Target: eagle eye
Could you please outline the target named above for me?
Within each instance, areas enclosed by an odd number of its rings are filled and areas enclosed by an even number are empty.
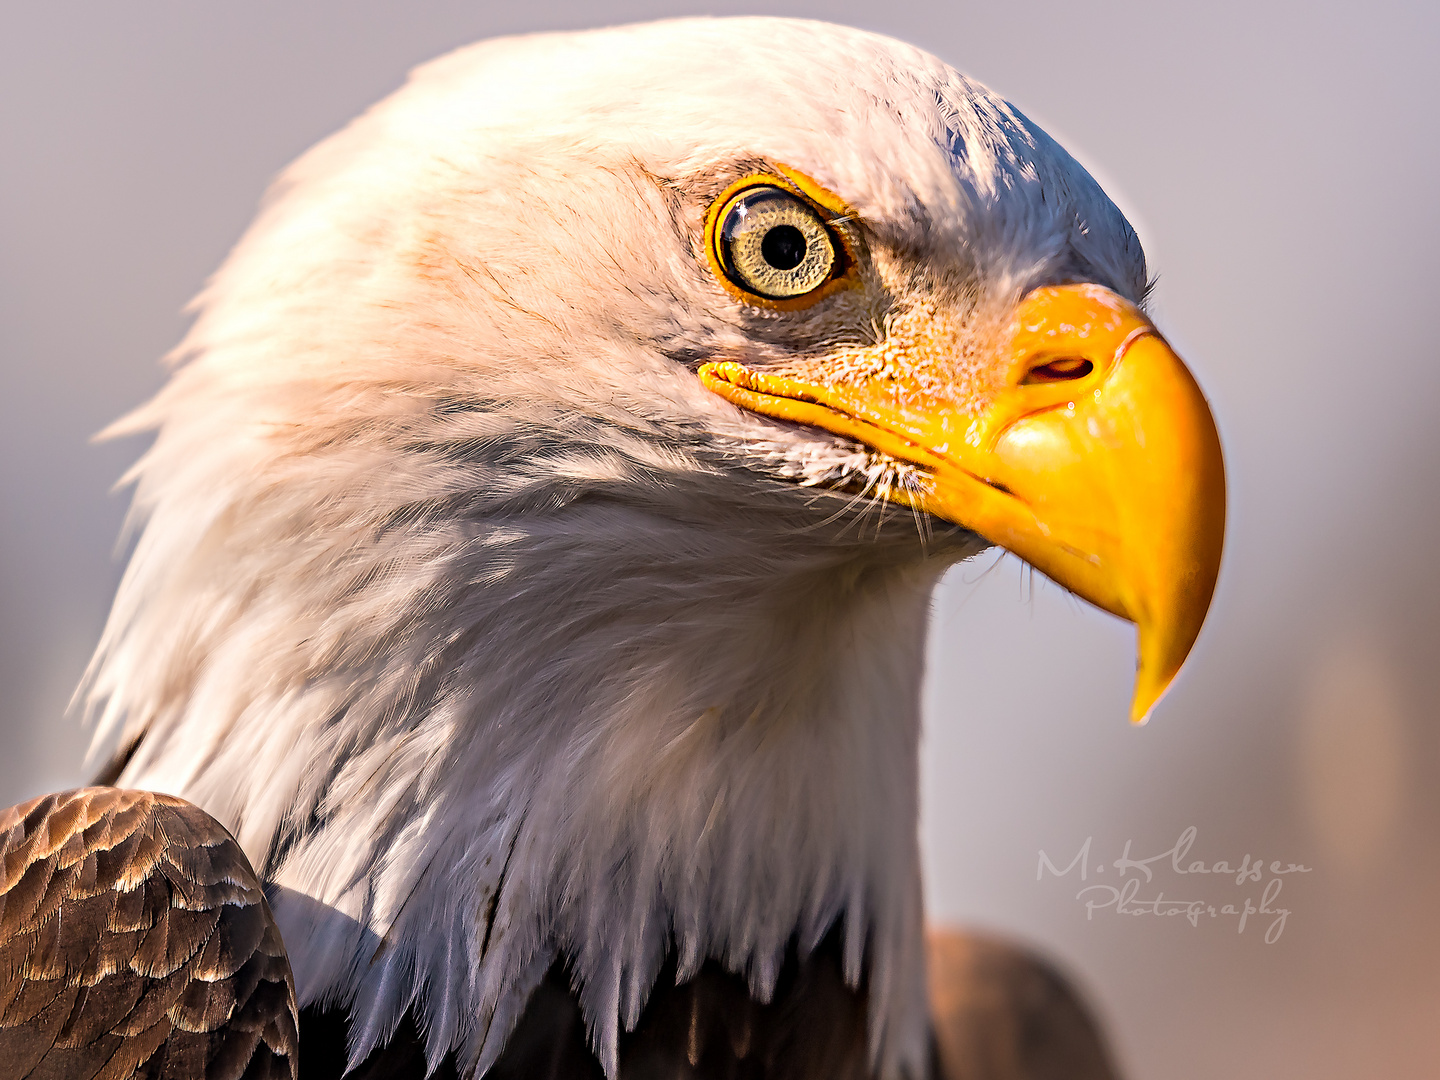
[[[745,294],[766,301],[790,301],[810,296],[835,277],[841,262],[840,247],[829,226],[810,203],[788,190],[769,184],[757,184],[738,191],[719,207],[713,236],[714,254],[725,277]]]

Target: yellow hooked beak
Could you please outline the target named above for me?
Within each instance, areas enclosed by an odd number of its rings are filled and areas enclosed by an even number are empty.
[[[1224,535],[1225,485],[1221,447],[1212,415],[1192,375],[1138,307],[1095,284],[1038,288],[1021,300],[1007,346],[1007,369],[999,389],[978,409],[926,384],[888,371],[822,384],[758,372],[731,361],[704,365],[699,376],[707,387],[746,409],[839,433],[925,470],[921,490],[890,494],[1001,545],[1079,596],[1138,625],[1138,661],[1131,720],[1142,723],[1170,684],[1199,634],[1216,584]]]

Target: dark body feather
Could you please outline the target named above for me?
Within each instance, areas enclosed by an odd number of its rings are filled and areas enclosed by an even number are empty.
[[[802,961],[792,947],[769,1003],[752,999],[745,980],[709,960],[693,979],[677,986],[674,955],[663,966],[636,1029],[620,1037],[620,1080],[865,1080],[869,1077],[864,990],[846,986],[842,973],[840,936],[837,929]],[[600,1064],[588,1047],[584,1023],[564,965],[555,965],[538,988],[486,1080],[605,1080]],[[339,1080],[344,1068],[347,1025],[341,1011],[307,1008],[301,1015],[301,1080]],[[420,1080],[425,1074],[425,1058],[413,1015],[407,1015],[392,1039],[347,1076],[356,1080]],[[454,1054],[446,1056],[433,1075],[439,1080],[457,1080]]]
[[[865,991],[846,986],[842,976],[839,933],[834,931],[803,961],[792,948],[770,1003],[753,1001],[744,980],[711,960],[692,981],[676,986],[673,956],[662,971],[636,1029],[620,1039],[620,1080],[865,1080],[870,1077],[865,1024]],[[1054,966],[1022,947],[984,936],[946,930],[929,935],[932,1027],[931,1080],[1114,1080],[1118,1077],[1099,1025],[1071,984]],[[554,966],[536,992],[487,1080],[605,1080],[598,1061],[588,1048],[582,1015],[563,964]],[[301,1080],[341,1080],[348,1026],[342,1011],[308,1008],[301,1013]],[[423,1044],[413,1015],[406,1016],[389,1043],[371,1054],[349,1077],[355,1080],[420,1080],[427,1075]],[[437,1064],[434,1080],[458,1080],[457,1064],[452,1053]]]
[[[791,952],[769,1005],[752,1000],[744,980],[711,960],[693,980],[677,987],[673,960],[665,966],[636,1029],[621,1036],[621,1080],[864,1080],[868,1075],[864,991],[845,985],[840,966],[840,935],[833,933],[804,961]],[[1068,979],[1029,950],[988,937],[944,932],[930,935],[930,981],[935,1032],[930,1059],[931,1080],[1116,1080],[1117,1075],[1099,1027]],[[556,965],[539,987],[487,1080],[606,1080],[586,1042],[585,1027],[564,966]],[[339,1080],[344,1069],[347,1024],[342,1011],[310,1008],[301,1013],[301,1080]],[[426,1075],[425,1051],[413,1015],[407,1015],[391,1040],[348,1075],[354,1080],[422,1080]],[[432,1075],[437,1080],[458,1080],[454,1054],[447,1054]]]
[[[248,860],[228,832],[200,809],[170,796],[97,787],[44,796],[0,813],[0,1077],[66,1080],[293,1080],[298,1062],[295,990],[280,936]]]

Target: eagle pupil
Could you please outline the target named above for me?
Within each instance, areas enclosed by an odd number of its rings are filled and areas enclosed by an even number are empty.
[[[803,233],[793,225],[781,224],[769,230],[762,239],[761,253],[767,263],[776,270],[789,271],[798,266],[804,260],[807,245]]]

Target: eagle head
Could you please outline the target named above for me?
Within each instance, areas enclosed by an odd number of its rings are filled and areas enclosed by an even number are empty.
[[[635,1025],[667,956],[682,979],[714,959],[768,997],[788,947],[806,951],[839,926],[847,980],[866,986],[870,1053],[882,1075],[921,1071],[926,1042],[916,817],[918,697],[929,592],[945,567],[994,543],[1140,630],[1134,718],[1145,716],[1195,641],[1217,576],[1225,486],[1216,429],[1197,385],[1143,310],[1147,269],[1136,233],[1083,168],[1015,108],[930,55],[869,33],[809,22],[747,17],[482,42],[420,68],[401,90],[304,155],[278,178],[253,225],[201,294],[167,387],[119,427],[156,433],[132,475],[141,532],[92,669],[90,697],[127,757],[121,782],[185,796],[227,824],[267,882],[304,1003],[347,1007],[355,1061],[418,1009],[431,1057],[454,1049],[473,1071],[493,1063],[533,987],[563,958],[601,1060],[614,1076],[619,1032]]]

